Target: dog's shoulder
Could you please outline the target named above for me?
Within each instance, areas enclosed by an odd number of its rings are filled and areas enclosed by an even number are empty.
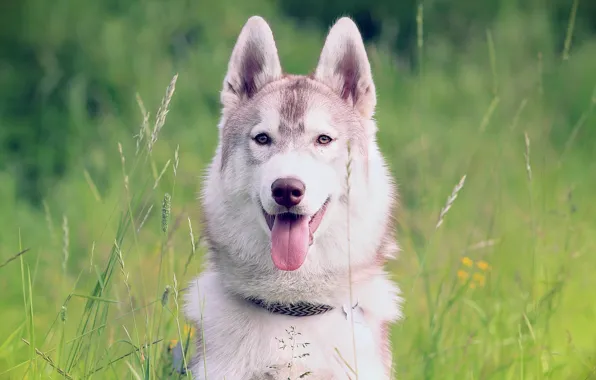
[[[369,318],[375,322],[394,322],[402,318],[400,307],[403,301],[400,295],[400,290],[394,282],[389,279],[387,273],[380,268],[377,268],[374,275],[370,277],[365,281],[359,282],[353,288],[353,296],[358,304]]]

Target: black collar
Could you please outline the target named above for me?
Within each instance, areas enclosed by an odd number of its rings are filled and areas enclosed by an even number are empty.
[[[322,304],[314,304],[306,302],[302,302],[289,304],[273,302],[275,303],[267,303],[261,299],[251,297],[245,299],[254,305],[264,309],[271,313],[299,317],[313,316],[323,314],[335,308],[333,306]]]

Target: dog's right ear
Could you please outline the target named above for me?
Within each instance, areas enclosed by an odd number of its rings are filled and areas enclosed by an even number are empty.
[[[234,107],[244,100],[252,97],[266,84],[282,77],[282,71],[273,34],[268,24],[262,17],[252,16],[245,24],[238,38],[230,59],[227,73],[224,80],[221,96],[221,102],[226,110]]]

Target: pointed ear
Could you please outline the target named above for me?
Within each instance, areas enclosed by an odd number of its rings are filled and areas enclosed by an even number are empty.
[[[369,62],[361,35],[355,23],[349,17],[342,17],[331,28],[325,42],[315,73],[315,79],[331,87],[340,97],[351,105],[365,118],[371,118],[374,113],[376,102],[375,88]]]
[[[228,65],[228,71],[224,80],[221,100],[224,108],[234,107],[242,101],[252,97],[266,84],[282,77],[282,71],[276,46],[271,29],[264,19],[258,16],[252,16],[245,24],[237,40]]]

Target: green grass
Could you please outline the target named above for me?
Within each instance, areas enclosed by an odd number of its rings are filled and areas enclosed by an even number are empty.
[[[398,240],[403,252],[387,267],[403,291],[405,319],[391,329],[397,376],[401,379],[596,379],[596,276],[595,160],[596,96],[596,38],[575,42],[571,28],[568,36],[551,36],[552,27],[546,14],[505,11],[487,31],[462,48],[446,43],[438,36],[421,36],[418,44],[422,67],[417,73],[400,68],[381,42],[368,48],[378,92],[379,141],[399,185]],[[267,3],[230,8],[214,5],[207,15],[195,4],[181,10],[150,1],[135,20],[105,17],[97,39],[104,44],[86,46],[90,55],[100,56],[126,105],[96,121],[85,120],[76,97],[85,78],[73,84],[69,111],[78,125],[97,129],[97,142],[84,147],[64,178],[49,191],[41,210],[18,199],[15,178],[0,172],[0,196],[3,208],[0,218],[0,264],[26,249],[30,249],[0,268],[2,323],[0,330],[0,378],[107,378],[159,378],[170,374],[168,347],[173,339],[188,343],[179,296],[188,281],[202,269],[204,248],[200,243],[200,207],[196,199],[202,173],[216,146],[218,108],[213,106],[235,38],[247,16],[258,12],[270,20],[286,70],[303,73],[313,68],[323,43],[324,31],[297,27],[281,17]],[[174,61],[160,54],[165,48],[164,35],[194,17],[211,29],[200,48],[189,51],[185,61]],[[150,152],[146,134],[138,147],[134,135],[142,131],[143,115],[134,99],[137,91],[149,113],[147,129],[154,128],[167,85],[178,74],[166,121]],[[465,182],[451,203],[448,199],[464,174]],[[65,26],[56,24],[50,32],[58,35]],[[557,50],[553,41],[568,41]]]

